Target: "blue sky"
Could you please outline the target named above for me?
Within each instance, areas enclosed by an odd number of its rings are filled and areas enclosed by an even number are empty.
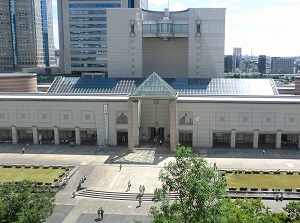
[[[175,11],[184,10],[188,8],[196,8],[200,7],[207,8],[226,8],[225,54],[232,54],[233,47],[242,47],[242,54],[255,55],[264,54],[268,56],[300,56],[300,0],[183,0],[169,0],[169,5],[170,11]],[[148,10],[161,11],[168,5],[168,0],[148,0]],[[55,45],[58,49],[58,31],[54,30]],[[54,11],[54,29],[57,29],[57,15]],[[56,0],[53,0],[53,10],[56,10]]]

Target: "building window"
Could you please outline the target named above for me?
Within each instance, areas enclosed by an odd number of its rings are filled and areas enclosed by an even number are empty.
[[[189,115],[185,114],[180,118],[179,123],[179,124],[184,125],[188,125],[192,124],[192,120]]]
[[[128,118],[123,112],[117,117],[116,122],[116,123],[123,124],[127,124],[128,122]]]

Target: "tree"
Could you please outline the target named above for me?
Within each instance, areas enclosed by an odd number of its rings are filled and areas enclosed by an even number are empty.
[[[292,201],[294,202],[290,202],[284,207],[283,208],[283,209],[286,213],[287,214],[288,222],[300,222],[300,202],[298,202]]]
[[[55,198],[55,194],[49,190],[46,186],[39,186],[37,187],[32,185],[32,182],[28,181],[23,181],[16,183],[4,183],[0,184],[0,222],[23,223],[38,223],[44,220],[53,213],[54,206],[53,202]]]
[[[211,223],[220,222],[223,217],[222,209],[224,202],[223,202],[225,194],[225,183],[220,174],[211,167],[208,164],[202,157],[192,153],[191,148],[178,145],[175,149],[175,161],[167,164],[161,171],[158,178],[162,181],[162,188],[157,191],[158,199],[161,203],[160,207],[151,207],[150,214],[154,217],[154,222],[165,223],[169,222],[176,223],[191,223],[196,222]],[[176,193],[179,198],[170,202],[168,199],[168,193]]]
[[[223,207],[224,209],[223,211],[225,215],[224,222],[227,223],[280,223],[285,222],[286,216],[284,212],[276,213],[272,213],[270,209],[265,206],[260,199],[253,199],[245,198],[243,199],[238,199],[234,200],[226,199],[226,203]]]

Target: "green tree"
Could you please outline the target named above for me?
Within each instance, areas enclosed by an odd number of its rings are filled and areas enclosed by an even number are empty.
[[[290,202],[284,207],[283,208],[283,209],[286,213],[287,214],[288,222],[300,222],[300,202],[298,202],[292,201],[294,202]]]
[[[44,220],[52,214],[54,207],[54,203],[53,205],[55,195],[54,192],[49,191],[49,189],[45,186],[34,187],[30,181],[24,181],[16,183],[4,183],[0,184],[0,222],[4,223],[8,222],[13,223],[38,223]]]
[[[270,209],[265,206],[261,201],[261,199],[249,199],[245,198],[243,199],[238,199],[234,200],[226,199],[226,205],[223,206],[224,210],[223,211],[225,215],[225,223],[280,223],[285,222],[286,216],[284,212],[278,213],[272,213]]]
[[[167,164],[160,173],[159,178],[162,182],[162,188],[157,192],[158,198],[161,203],[160,207],[151,207],[150,214],[154,217],[154,222],[165,223],[169,222],[176,223],[191,223],[195,222],[200,223],[213,223],[220,222],[223,217],[222,209],[225,192],[225,183],[220,174],[211,167],[208,164],[202,157],[192,153],[191,148],[178,145],[175,149],[175,161]],[[179,197],[173,201],[168,200],[168,193],[176,193]]]

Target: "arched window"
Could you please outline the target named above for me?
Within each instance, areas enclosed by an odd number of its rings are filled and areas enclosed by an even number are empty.
[[[126,124],[125,123],[127,124],[128,122],[128,117],[123,113],[121,113],[117,118],[116,123]]]
[[[192,124],[192,120],[189,115],[186,114],[182,116],[179,121],[179,124],[186,125]]]

